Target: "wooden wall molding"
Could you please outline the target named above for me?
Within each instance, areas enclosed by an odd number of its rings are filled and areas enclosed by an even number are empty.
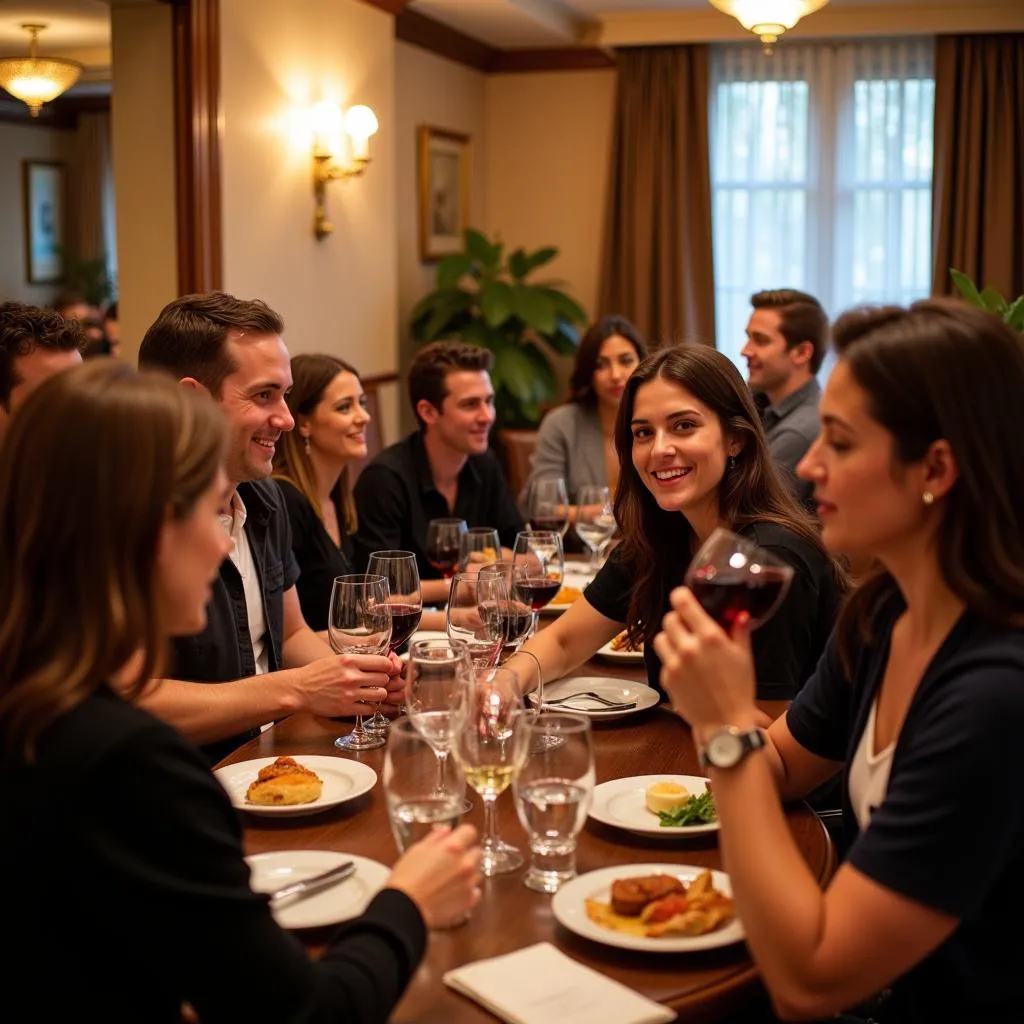
[[[491,73],[517,73],[560,70],[567,71],[617,67],[618,59],[614,52],[594,47],[566,47],[498,51],[487,70]]]
[[[364,3],[382,10],[390,14],[400,14],[411,0],[363,0]]]

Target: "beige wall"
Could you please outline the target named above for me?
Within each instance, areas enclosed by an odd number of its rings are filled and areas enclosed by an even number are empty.
[[[440,127],[470,135],[473,162],[470,223],[475,226],[484,227],[487,186],[485,174],[486,130],[486,78],[481,73],[403,42],[396,45],[396,131],[398,266],[398,330],[400,366],[407,366],[414,350],[408,328],[410,312],[419,298],[434,287],[436,264],[419,262],[418,201],[417,130],[422,124]],[[415,420],[403,396],[401,404],[403,430],[412,430]]]
[[[4,240],[0,248],[0,301],[15,300],[32,304],[48,304],[60,287],[52,285],[32,285],[27,282],[22,172],[22,163],[25,159],[71,163],[74,145],[74,132],[40,127],[0,123],[0,239]]]

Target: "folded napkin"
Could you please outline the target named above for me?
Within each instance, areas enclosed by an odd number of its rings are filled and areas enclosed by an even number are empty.
[[[448,986],[473,999],[509,1024],[593,1024],[596,1020],[606,1024],[659,1024],[675,1021],[674,1012],[566,956],[553,945],[545,941],[508,954],[468,964],[446,973],[442,979]]]

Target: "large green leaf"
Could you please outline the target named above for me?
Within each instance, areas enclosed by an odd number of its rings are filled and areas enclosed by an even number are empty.
[[[436,285],[438,289],[447,289],[457,286],[462,277],[470,271],[473,261],[465,252],[445,257],[438,265],[436,275]]]
[[[576,324],[587,324],[588,318],[582,307],[561,290],[548,286],[535,286],[550,298],[555,307],[557,313],[571,323]]]
[[[557,397],[558,387],[557,378],[546,354],[534,342],[526,342],[522,347],[522,351],[530,361],[533,368],[534,378],[534,394],[537,401],[542,403],[551,401]]]
[[[985,308],[998,316],[1003,317],[1008,308],[1008,304],[999,291],[990,286],[983,289],[980,296]]]
[[[545,291],[520,283],[513,286],[514,302],[514,312],[531,328],[544,336],[554,332],[556,325],[556,312],[554,304]]]
[[[1020,332],[1024,332],[1024,295],[1020,295],[1012,304],[1004,315],[1005,322],[1012,328]]]
[[[465,246],[465,252],[471,259],[476,261],[486,268],[491,268],[495,266],[495,254],[494,247],[482,233],[472,228],[466,228],[464,232]]]
[[[985,303],[978,289],[972,280],[965,274],[955,269],[951,269],[950,274],[954,284],[964,299],[974,305],[985,309]]]
[[[528,270],[533,270],[549,262],[558,255],[559,249],[552,247],[544,247],[534,252],[527,257]]]
[[[508,260],[508,269],[511,276],[517,281],[521,281],[531,269],[524,249],[518,248],[509,255]]]
[[[514,297],[512,287],[507,283],[500,281],[491,281],[483,286],[480,293],[481,310],[489,326],[497,328],[504,324],[512,314],[513,310]]]
[[[457,321],[469,310],[473,298],[470,294],[455,289],[445,293],[435,293],[439,298],[429,316],[419,324],[420,330],[413,335],[420,340],[430,341],[453,332],[457,325]]]
[[[521,404],[535,401],[535,373],[530,359],[520,346],[508,346],[496,351],[493,375]]]
[[[423,327],[437,309],[442,308],[446,309],[457,308],[459,302],[464,300],[464,308],[469,308],[471,298],[468,293],[456,288],[438,289],[423,297],[414,308],[410,316],[414,337],[420,338]],[[461,300],[457,299],[458,295],[464,298]]]

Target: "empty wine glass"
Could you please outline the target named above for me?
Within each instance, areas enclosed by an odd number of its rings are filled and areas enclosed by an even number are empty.
[[[576,531],[591,553],[589,570],[593,575],[598,571],[603,552],[615,533],[616,526],[609,488],[602,485],[584,485],[579,490],[577,497]]]
[[[428,524],[426,540],[426,550],[427,558],[433,568],[442,574],[443,578],[448,579],[456,572],[459,561],[461,535],[467,531],[466,521],[459,518],[439,518],[431,520]]]
[[[561,535],[554,531],[521,531],[516,538],[513,554],[513,563],[526,569],[525,579],[517,579],[516,585],[525,603],[529,604],[532,612],[532,631],[536,631],[537,613],[551,601],[561,588],[564,576],[564,557]]]
[[[332,590],[328,624],[328,635],[331,648],[337,653],[384,655],[389,649],[392,624],[388,582],[382,575],[354,574],[336,577]],[[342,749],[354,751],[373,749],[384,745],[385,740],[366,731],[363,724],[363,716],[359,714],[352,732],[335,740],[335,745]]]
[[[793,567],[745,538],[719,527],[710,535],[690,563],[684,581],[706,612],[729,633],[740,613],[747,612],[750,617],[750,628],[755,629],[769,619],[784,599],[793,576]]]
[[[475,570],[482,565],[494,561],[500,557],[501,549],[499,536],[496,529],[485,527],[474,527],[463,533],[460,539],[459,564],[459,572],[465,572],[471,569]]]
[[[459,573],[452,578],[446,612],[446,631],[450,639],[463,641],[467,646],[473,666],[479,670],[495,666],[505,637],[506,628],[501,616],[501,608],[510,599],[503,579],[493,576],[480,579],[479,574],[474,572],[469,574]]]
[[[537,531],[557,531],[564,539],[570,523],[570,508],[565,480],[561,477],[543,477],[534,481],[530,487],[528,503],[529,518],[531,529]]]
[[[512,783],[518,817],[530,838],[531,862],[523,882],[526,887],[543,892],[554,892],[576,874],[575,858],[578,835],[584,824],[591,801],[595,782],[595,770],[590,721],[582,716],[559,712],[546,714],[534,724],[534,740],[545,740],[531,745],[531,754]]]
[[[523,857],[517,849],[503,842],[498,835],[494,807],[498,796],[507,789],[519,772],[527,756],[534,715],[523,707],[521,689],[516,674],[508,668],[495,668],[476,673],[462,671],[455,705],[457,726],[453,734],[452,751],[462,770],[468,783],[484,801],[483,854],[479,868],[484,875],[491,876],[515,870],[523,863]]]
[[[395,653],[405,643],[418,627],[422,612],[422,600],[419,571],[415,555],[411,552],[399,550],[386,550],[371,553],[367,569],[368,573],[383,576],[389,583],[392,623],[390,650]],[[365,728],[372,733],[387,732],[391,722],[381,711],[378,703],[370,720],[366,723]]]

